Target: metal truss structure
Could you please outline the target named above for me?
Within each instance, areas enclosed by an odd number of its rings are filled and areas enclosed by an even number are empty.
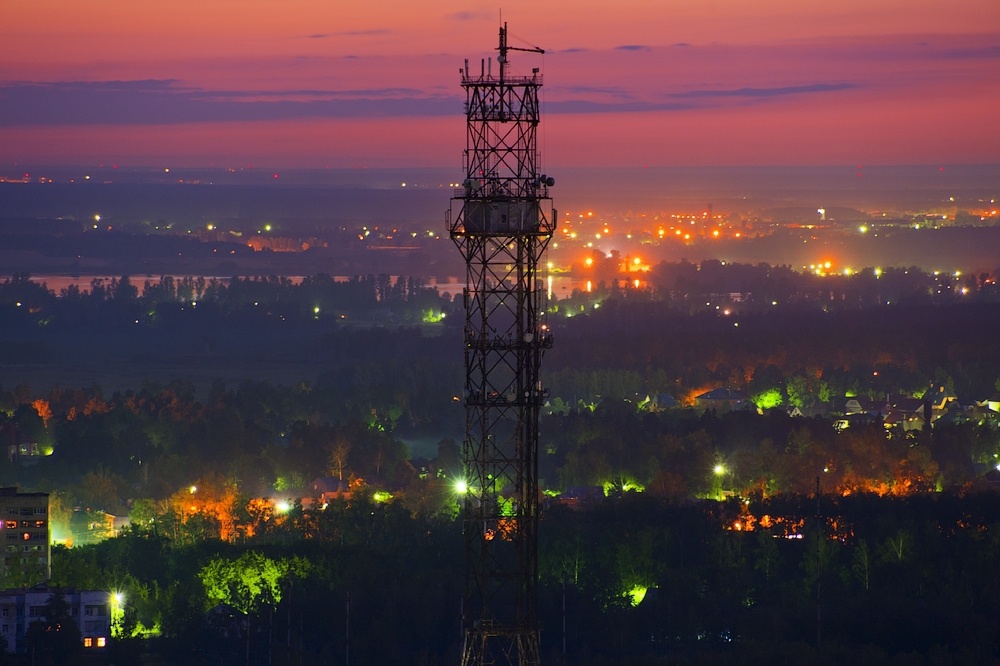
[[[453,197],[448,219],[449,233],[466,260],[465,314],[466,430],[463,452],[467,478],[463,506],[466,559],[463,666],[480,666],[500,664],[537,665],[540,659],[537,617],[538,447],[538,416],[545,394],[538,374],[543,351],[552,345],[552,335],[544,322],[546,287],[538,272],[542,257],[555,230],[555,215],[547,190],[555,181],[540,172],[537,139],[541,77],[536,67],[529,76],[512,76],[507,58],[510,51],[542,53],[542,49],[508,47],[506,25],[500,28],[496,74],[491,61],[484,61],[478,74],[471,73],[467,60],[460,80],[466,92],[467,144],[464,155],[466,179]]]

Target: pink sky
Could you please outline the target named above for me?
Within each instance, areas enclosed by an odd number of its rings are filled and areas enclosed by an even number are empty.
[[[0,164],[222,165],[371,167],[460,165],[464,134],[458,68],[494,54],[500,15],[497,8],[473,2],[457,13],[453,1],[319,3],[315,0],[174,0],[163,2],[53,0],[43,3],[7,3],[0,29]],[[512,54],[514,69],[543,68],[542,160],[549,165],[955,164],[1000,162],[1000,3],[995,0],[845,0],[840,2],[685,0],[657,3],[648,0],[517,2],[502,7],[513,45],[541,46],[546,55]]]

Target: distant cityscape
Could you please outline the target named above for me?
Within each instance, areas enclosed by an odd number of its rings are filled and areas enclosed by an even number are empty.
[[[50,171],[51,176],[25,174],[30,183],[5,182],[5,228],[15,243],[0,251],[9,271],[46,275],[119,276],[201,275],[221,278],[251,274],[305,275],[320,272],[343,276],[383,272],[455,284],[462,267],[445,241],[439,217],[442,198],[454,184],[443,170],[260,173],[256,171],[120,170],[107,168]],[[568,292],[592,279],[587,262],[629,261],[616,272],[633,280],[659,261],[715,259],[738,263],[771,263],[803,272],[841,273],[881,267],[917,267],[930,272],[993,273],[1000,248],[995,168],[987,167],[830,169],[701,169],[697,184],[685,175],[686,191],[670,180],[678,171],[657,169],[656,174],[611,171],[600,196],[589,186],[600,171],[574,169],[553,188],[560,193],[559,229],[549,251],[549,274]],[[58,245],[38,249],[50,232],[85,234],[75,248],[95,251],[78,257]],[[97,235],[124,234],[141,253],[115,254],[115,242],[102,242]],[[18,246],[32,252],[32,264],[17,255]],[[171,237],[174,242],[151,244],[152,237]],[[876,184],[849,190],[850,185],[870,180]],[[201,242],[184,244],[181,237]]]

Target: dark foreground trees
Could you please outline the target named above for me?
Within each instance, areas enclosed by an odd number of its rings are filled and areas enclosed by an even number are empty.
[[[965,494],[930,493],[906,498],[785,496],[771,500],[672,504],[645,494],[627,493],[581,510],[554,504],[543,509],[540,540],[540,622],[544,659],[551,664],[854,663],[989,663],[1000,656],[1000,571],[1000,494],[989,491]],[[57,552],[53,568],[60,583],[120,588],[134,602],[144,627],[160,629],[160,638],[146,640],[146,648],[166,655],[176,663],[245,663],[248,643],[251,664],[313,663],[375,663],[457,664],[461,638],[462,541],[459,521],[422,519],[397,506],[360,500],[315,514],[303,513],[291,531],[251,539],[237,547],[212,541],[179,547],[149,532],[133,531],[98,545]],[[231,615],[208,614],[231,591]]]

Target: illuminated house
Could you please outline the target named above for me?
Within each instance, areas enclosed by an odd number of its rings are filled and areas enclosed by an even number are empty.
[[[0,591],[0,635],[5,640],[8,653],[26,653],[29,647],[26,640],[28,629],[32,622],[45,622],[49,601],[56,590],[42,583],[31,588]],[[106,648],[111,635],[113,596],[109,591],[78,591],[70,588],[60,590],[67,605],[69,614],[79,628],[84,649]]]
[[[847,399],[844,405],[844,413],[847,415],[865,415],[884,419],[890,410],[890,406],[887,398],[874,399],[863,396],[852,397]]]
[[[352,494],[349,482],[332,476],[318,477],[311,482],[307,491],[308,496],[300,498],[304,509],[324,508],[327,503],[337,500],[349,501]]]
[[[898,396],[889,401],[890,409],[883,419],[885,427],[900,426],[905,430],[921,430],[929,421],[931,417],[931,404],[921,399],[902,396]]]
[[[558,500],[559,504],[574,509],[589,507],[594,505],[603,500],[605,496],[602,486],[580,486],[578,487],[569,487],[564,492],[559,495]]]
[[[708,410],[713,409],[719,413],[726,412],[743,407],[747,401],[747,396],[741,392],[731,389],[721,387],[701,394],[694,398],[696,408],[703,410]]]
[[[128,517],[118,517],[103,511],[77,507],[71,515],[69,524],[71,536],[69,546],[75,546],[99,543],[116,535],[118,531],[128,523]]]
[[[679,403],[670,395],[666,393],[654,393],[647,396],[644,402],[647,409],[654,412],[670,410],[678,407]]]
[[[20,428],[9,422],[0,425],[0,440],[6,451],[8,458],[11,462],[17,461],[26,462],[30,459],[36,458],[42,455],[42,450],[37,441],[30,441]]]
[[[957,398],[956,394],[945,386],[938,384],[936,385],[932,384],[930,388],[922,398],[931,404],[931,408],[935,413],[935,418],[947,412],[952,404],[957,402]]]
[[[51,576],[51,562],[49,508],[49,495],[45,493],[18,493],[16,487],[0,487],[0,545],[2,552],[0,559],[0,579],[4,584],[28,586],[48,580]]]

